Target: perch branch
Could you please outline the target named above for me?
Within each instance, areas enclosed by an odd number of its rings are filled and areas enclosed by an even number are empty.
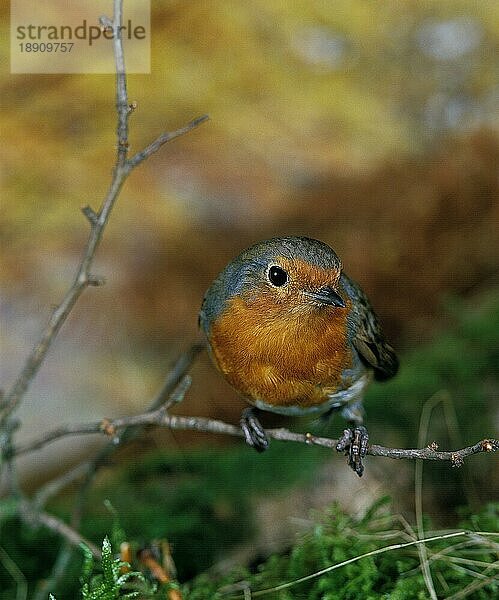
[[[104,433],[112,437],[119,437],[119,431],[124,428],[150,425],[154,425],[174,430],[188,430],[242,437],[243,433],[239,427],[224,422],[203,417],[170,415],[166,411],[164,405],[156,409],[146,413],[109,420],[105,419],[89,423],[61,426],[45,434],[38,439],[16,447],[11,451],[14,456],[25,454],[39,449],[56,440],[67,436]],[[475,444],[455,451],[438,451],[435,443],[421,449],[404,449],[390,448],[372,444],[368,446],[367,455],[378,456],[396,459],[451,461],[452,466],[461,466],[466,457],[483,452],[494,452],[499,450],[499,440],[493,439],[483,439]],[[284,428],[266,429],[267,436],[277,440],[309,444],[335,449],[338,440],[314,436],[309,433],[304,434],[292,432]]]

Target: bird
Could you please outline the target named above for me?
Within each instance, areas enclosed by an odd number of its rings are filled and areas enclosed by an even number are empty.
[[[208,351],[215,365],[223,376],[250,405],[242,413],[240,423],[246,442],[260,452],[268,449],[269,441],[258,417],[264,411],[286,415],[320,415],[328,417],[339,410],[348,423],[336,445],[337,451],[346,453],[348,465],[362,477],[369,438],[364,422],[363,398],[366,389],[373,380],[383,381],[395,376],[399,365],[394,349],[385,339],[378,319],[365,293],[343,270],[342,262],[333,249],[324,242],[307,237],[275,237],[259,242],[243,251],[227,265],[215,279],[205,294],[199,314],[199,325],[206,338]]]

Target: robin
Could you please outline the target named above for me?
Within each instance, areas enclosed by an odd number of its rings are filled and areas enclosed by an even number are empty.
[[[366,388],[373,379],[386,380],[394,376],[398,368],[398,360],[392,347],[385,341],[377,318],[364,292],[342,271],[342,263],[332,248],[320,241],[304,237],[280,237],[258,243],[244,251],[225,267],[207,291],[200,311],[199,324],[207,338],[210,355],[223,376],[252,406],[244,410],[241,417],[241,426],[247,443],[260,452],[270,444],[258,417],[259,410],[287,415],[328,414],[341,409],[342,415],[349,423],[337,445],[337,450],[346,452],[349,466],[361,477],[369,438],[363,423],[362,399]]]

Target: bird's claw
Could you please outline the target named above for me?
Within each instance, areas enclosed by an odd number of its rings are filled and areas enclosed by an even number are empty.
[[[352,428],[344,430],[343,434],[337,442],[336,449],[339,452],[345,452],[348,458],[348,464],[360,478],[364,471],[363,459],[367,453],[369,437],[367,430],[363,425],[357,425]]]
[[[240,421],[240,425],[243,432],[246,443],[259,452],[265,451],[269,445],[269,441],[266,435],[265,431],[252,408],[247,408],[242,413]]]

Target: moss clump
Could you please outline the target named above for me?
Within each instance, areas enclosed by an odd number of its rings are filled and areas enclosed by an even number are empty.
[[[214,579],[207,575],[201,575],[184,588],[189,600],[213,600],[240,597],[245,586],[253,592],[294,582],[309,575],[351,559],[356,560],[303,582],[264,595],[281,600],[354,600],[358,599],[423,600],[429,596],[421,571],[419,555],[416,546],[394,549],[372,556],[360,557],[381,548],[410,541],[410,536],[397,517],[390,511],[386,500],[381,500],[362,518],[355,518],[346,514],[334,505],[317,520],[315,526],[285,554],[273,556],[252,571],[240,569],[220,579]],[[447,597],[470,586],[476,586],[472,598],[479,600],[491,600],[499,595],[499,584],[493,564],[497,559],[489,537],[469,536],[438,540],[427,544],[428,557],[437,595]],[[464,530],[499,531],[499,503],[488,505],[479,513],[463,521],[459,526]],[[232,589],[234,594],[226,594]]]

